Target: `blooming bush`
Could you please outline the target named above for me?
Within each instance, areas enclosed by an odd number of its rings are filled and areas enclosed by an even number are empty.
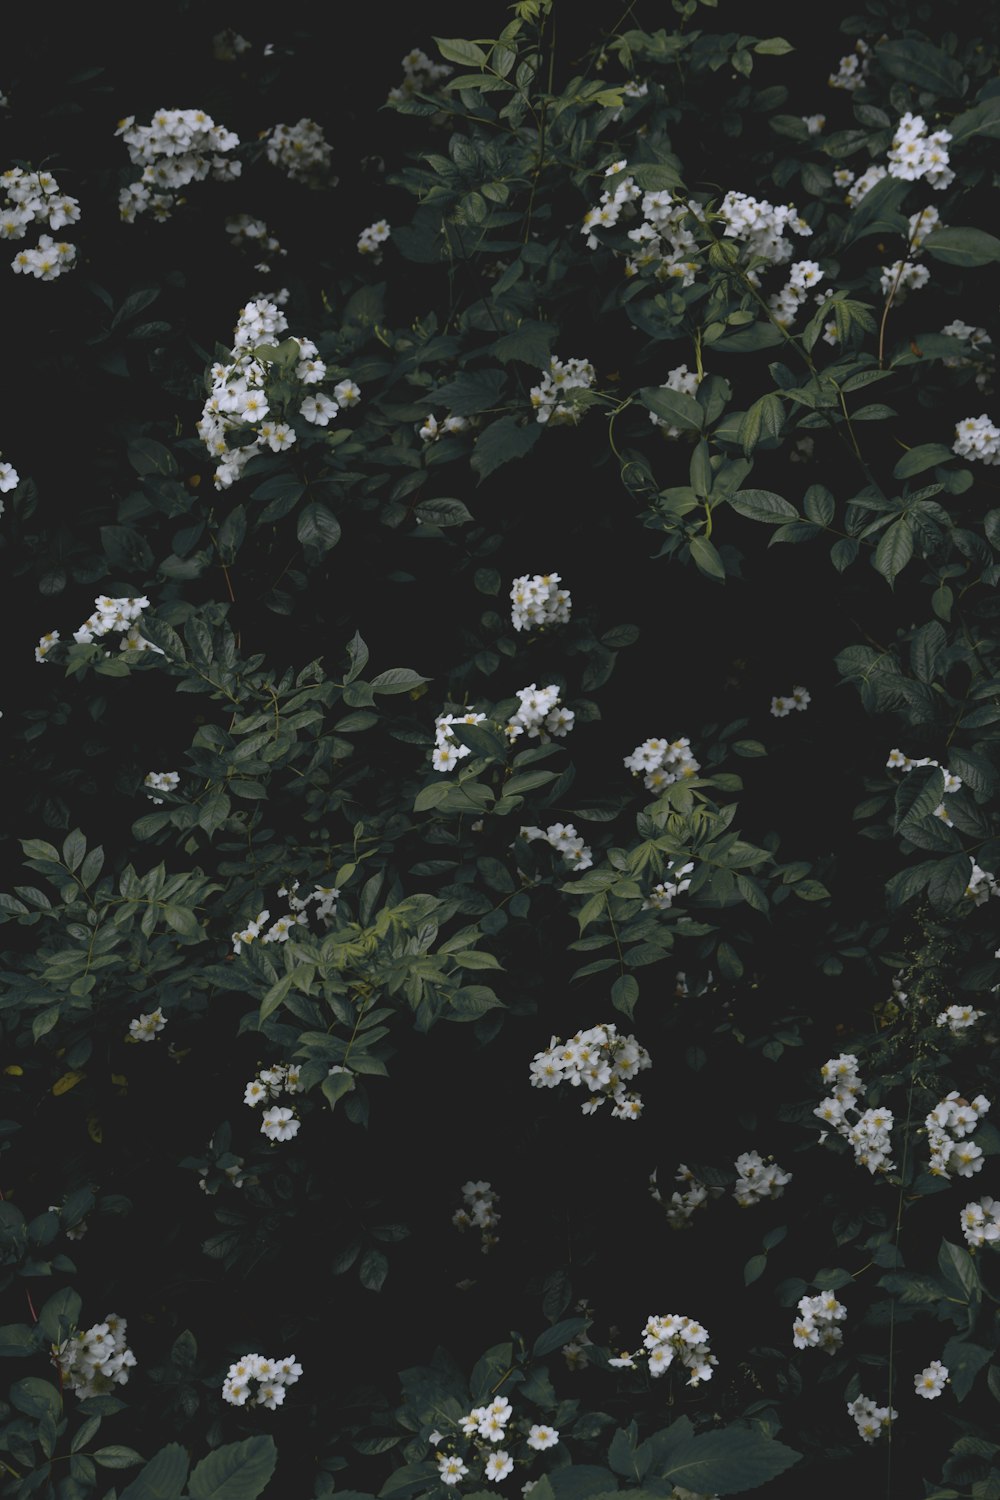
[[[0,227],[12,244],[8,386],[0,522],[11,662],[2,716],[7,790],[0,1201],[7,1397],[0,1407],[0,1497],[251,1500],[262,1494],[390,1500],[518,1492],[542,1500],[739,1494],[983,1497],[997,1494],[998,1009],[1000,546],[991,287],[1000,253],[991,225],[1000,23],[923,0],[869,4],[840,31],[818,16],[801,48],[725,1],[680,0],[603,17],[537,0],[461,16],[465,36],[403,37],[373,78],[327,13],[309,1],[293,18],[220,31],[200,6],[168,6],[161,64],[147,72],[57,34],[28,45],[1,104],[13,130]],[[121,1309],[88,1328],[83,1305]]]

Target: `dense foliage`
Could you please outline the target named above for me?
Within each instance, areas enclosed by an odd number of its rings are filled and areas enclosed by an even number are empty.
[[[328,79],[332,23],[307,10],[284,38],[181,5],[147,74],[87,51],[87,32],[22,45],[6,91],[0,236],[10,241],[0,541],[13,661],[2,723],[7,789],[0,1212],[8,1392],[0,1410],[0,1494],[78,1500],[252,1500],[261,1493],[359,1500],[534,1493],[534,1500],[768,1494],[1000,1497],[997,1130],[1000,849],[998,813],[1000,421],[992,422],[997,238],[989,230],[1000,114],[996,16],[878,0],[809,43],[733,30],[732,0],[635,5],[606,33],[555,0],[521,0],[409,52],[393,78]]]

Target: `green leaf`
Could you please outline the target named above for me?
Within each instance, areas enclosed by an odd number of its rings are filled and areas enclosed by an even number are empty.
[[[109,1445],[92,1452],[90,1456],[100,1467],[114,1469],[125,1469],[143,1461],[142,1455],[132,1448],[122,1445]]]
[[[363,1286],[368,1290],[379,1291],[385,1282],[389,1267],[387,1257],[380,1251],[373,1249],[368,1249],[362,1256],[359,1267],[359,1278]]]
[[[721,580],[725,579],[726,574],[724,564],[714,544],[704,534],[698,534],[691,538],[690,545],[691,556],[700,572],[707,576]]]
[[[199,1462],[191,1473],[188,1489],[190,1500],[254,1500],[262,1493],[273,1473],[277,1458],[276,1446],[271,1435],[258,1435],[239,1442],[227,1444],[215,1450]]]
[[[178,468],[173,456],[166,447],[157,441],[146,438],[138,438],[129,443],[127,451],[129,462],[139,475],[151,475],[172,476],[177,474]]]
[[[920,247],[937,260],[957,266],[970,267],[984,265],[1000,260],[1000,239],[982,230],[970,227],[944,227],[927,234]]]
[[[474,518],[462,501],[449,498],[421,501],[414,507],[414,515],[419,522],[447,527],[471,522]]]
[[[354,1074],[347,1070],[331,1074],[322,1082],[321,1091],[332,1109],[339,1099],[352,1092],[356,1086]]]
[[[532,1358],[539,1359],[562,1348],[586,1329],[589,1325],[589,1320],[582,1317],[573,1317],[558,1322],[538,1336],[532,1347]]]
[[[824,526],[831,526],[835,513],[835,505],[834,496],[822,485],[814,484],[809,486],[804,497],[803,505],[806,516],[813,523]]]
[[[410,669],[402,668],[392,668],[381,672],[371,679],[370,687],[377,693],[390,694],[398,694],[409,692],[430,680]]]
[[[297,518],[296,533],[298,540],[312,560],[316,560],[334,547],[341,539],[341,529],[339,521],[327,507],[317,502],[311,502],[303,507]]]
[[[949,1371],[949,1383],[957,1401],[962,1402],[970,1392],[977,1374],[991,1359],[994,1351],[953,1336],[947,1341],[941,1356],[941,1361]]]
[[[957,853],[942,860],[936,861],[927,884],[928,896],[933,907],[940,912],[949,911],[964,898],[971,872],[971,864],[969,856],[963,853]]]
[[[894,826],[897,831],[904,830],[906,824],[917,823],[934,812],[944,796],[944,777],[939,767],[919,766],[905,774],[896,789],[894,802],[895,810]]]
[[[760,1431],[734,1427],[685,1439],[672,1450],[658,1476],[686,1489],[709,1494],[728,1495],[758,1488],[796,1463],[801,1455],[783,1444],[767,1438]]]
[[[541,436],[542,425],[535,422],[524,426],[511,416],[504,416],[484,429],[478,437],[470,460],[472,468],[483,480],[510,461],[524,457],[535,445]]]
[[[139,1474],[122,1493],[120,1500],[178,1500],[182,1493],[188,1473],[189,1461],[187,1452],[180,1444],[172,1443],[164,1447],[147,1463]]]
[[[939,443],[930,443],[912,447],[897,462],[893,470],[893,476],[899,480],[913,476],[939,464],[953,461],[955,457],[953,450]]]
[[[621,975],[613,984],[611,992],[612,1005],[631,1019],[639,996],[639,986],[637,980],[631,975]]]
[[[440,53],[447,61],[455,63],[467,68],[485,67],[488,55],[476,44],[463,38],[442,38],[434,36],[433,39]]]
[[[902,516],[882,533],[874,558],[874,566],[887,580],[891,584],[911,559],[914,547],[912,522],[908,516]]]
[[[778,524],[798,519],[798,514],[793,505],[782,497],[769,491],[753,489],[736,491],[729,499],[730,506],[740,514],[766,524]]]
[[[938,96],[959,97],[964,91],[965,79],[960,65],[938,48],[926,42],[913,38],[880,43],[875,49],[876,58],[889,75]]]
[[[756,400],[744,415],[738,430],[738,438],[745,456],[749,457],[758,443],[764,440],[776,440],[780,437],[784,424],[784,407],[779,397],[773,393],[768,393]]]
[[[746,1263],[744,1267],[744,1285],[748,1286],[758,1279],[766,1269],[768,1257],[764,1254],[755,1254]]]
[[[765,55],[783,55],[795,49],[787,40],[782,37],[778,36],[761,40],[754,45],[753,50],[756,54]]]
[[[641,402],[661,420],[682,430],[701,431],[705,421],[705,411],[693,397],[683,392],[673,390],[668,387],[647,387],[641,389],[638,394]]]

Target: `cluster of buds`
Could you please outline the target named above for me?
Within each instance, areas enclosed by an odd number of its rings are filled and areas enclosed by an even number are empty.
[[[589,1096],[582,1101],[581,1109],[584,1114],[594,1114],[609,1098],[613,1103],[612,1116],[621,1119],[637,1119],[642,1112],[643,1102],[638,1094],[627,1092],[625,1083],[652,1065],[650,1056],[633,1035],[619,1036],[615,1023],[606,1023],[580,1032],[564,1042],[553,1035],[548,1048],[536,1053],[529,1068],[532,1087],[549,1088],[564,1083],[585,1089]]]
[[[713,1368],[719,1361],[711,1354],[708,1343],[709,1335],[703,1325],[684,1316],[672,1315],[653,1315],[646,1321],[643,1337],[643,1349],[633,1353],[623,1352],[619,1357],[611,1358],[608,1363],[615,1368],[636,1368],[636,1361],[645,1358],[649,1373],[653,1378],[662,1376],[676,1361],[689,1372],[686,1384],[696,1386],[712,1378]]]
[[[452,70],[447,64],[433,62],[421,48],[414,48],[400,61],[404,71],[403,78],[399,86],[389,90],[388,101],[397,101],[409,98],[418,93],[426,93],[437,88],[442,80],[451,74]]]
[[[116,1385],[124,1385],[129,1379],[129,1370],[136,1365],[136,1357],[126,1343],[126,1320],[109,1313],[103,1322],[76,1333],[51,1349],[51,1361],[60,1373],[61,1382],[82,1399],[108,1393]]]
[[[497,1229],[500,1218],[497,1206],[499,1199],[488,1181],[469,1181],[462,1186],[463,1205],[452,1216],[452,1222],[462,1233],[471,1227],[480,1230],[482,1253],[486,1254],[498,1241]]]

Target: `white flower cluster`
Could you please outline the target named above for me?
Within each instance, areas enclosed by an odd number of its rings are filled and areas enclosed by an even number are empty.
[[[136,1365],[135,1355],[126,1345],[126,1320],[109,1313],[103,1322],[75,1334],[52,1348],[51,1361],[60,1372],[61,1382],[82,1399],[107,1393],[116,1385],[124,1385],[129,1379],[129,1370]]]
[[[700,764],[691,753],[689,738],[683,737],[671,742],[655,737],[642,742],[630,755],[624,757],[624,765],[636,775],[644,775],[644,785],[648,790],[659,791],[677,781],[695,776],[700,768]]]
[[[456,724],[477,725],[486,721],[487,714],[473,710],[460,715],[445,713],[435,718],[435,747],[431,754],[433,769],[440,771],[449,771],[460,761],[472,753],[470,748],[454,739],[450,726]]]
[[[857,177],[848,169],[838,169],[833,173],[837,185],[850,188],[845,199],[852,208],[879,182],[889,176],[886,167],[879,163],[873,163]]]
[[[529,842],[540,840],[545,842],[562,856],[565,863],[575,869],[578,873],[591,867],[593,863],[593,851],[577,833],[574,825],[557,823],[545,829],[531,825],[522,826],[518,834]]]
[[[556,572],[543,575],[524,575],[514,579],[510,591],[512,606],[512,623],[515,630],[543,629],[547,626],[569,622],[572,605],[570,592],[559,587],[562,578]]]
[[[163,799],[153,795],[153,791],[172,791],[178,786],[180,779],[179,773],[172,771],[161,772],[149,771],[145,777],[143,784],[148,790],[147,794],[152,802],[157,805],[162,805]]]
[[[950,167],[947,143],[953,138],[947,130],[938,130],[928,134],[924,117],[907,112],[899,120],[888,155],[889,176],[908,181],[924,179],[933,189],[944,190],[954,181],[955,173]]]
[[[792,1180],[792,1174],[781,1169],[770,1157],[766,1163],[756,1150],[742,1153],[736,1160],[737,1179],[734,1189],[733,1196],[740,1207],[750,1207],[767,1198],[778,1198],[782,1196],[785,1185]]]
[[[380,219],[362,230],[357,241],[357,252],[364,255],[371,255],[375,265],[380,264],[382,259],[382,246],[390,238],[391,228],[386,220]]]
[[[78,200],[61,192],[55,178],[49,172],[31,172],[15,166],[0,174],[0,185],[6,197],[0,213],[0,239],[23,240],[30,224],[45,224],[54,230],[79,221],[81,214]],[[38,279],[51,281],[71,268],[76,258],[76,247],[63,241],[54,241],[49,234],[41,234],[35,246],[19,251],[10,264],[14,272],[28,274]]]
[[[633,1035],[619,1036],[615,1023],[606,1023],[577,1033],[565,1042],[553,1035],[547,1049],[535,1054],[529,1069],[532,1087],[554,1087],[563,1083],[576,1087],[583,1086],[590,1095],[580,1104],[583,1114],[594,1114],[608,1098],[613,1101],[612,1116],[621,1119],[637,1119],[644,1107],[640,1095],[626,1092],[625,1083],[652,1065],[650,1056]]]
[[[940,1027],[947,1027],[952,1035],[959,1035],[964,1031],[970,1028],[985,1016],[985,1012],[977,1009],[968,1004],[964,1005],[952,1004],[936,1016],[935,1024]]]
[[[883,295],[887,295],[895,288],[895,300],[900,303],[904,298],[907,291],[920,289],[930,281],[930,272],[927,266],[908,260],[897,259],[891,266],[882,266],[880,277],[880,289]]]
[[[966,899],[970,899],[978,906],[983,904],[989,899],[990,895],[1000,896],[1000,886],[997,882],[993,873],[985,871],[970,857],[971,872],[969,882],[965,893]]]
[[[20,481],[20,476],[14,467],[8,462],[0,459],[0,495],[11,491],[16,488]],[[0,498],[0,515],[2,515],[5,508],[5,502]]]
[[[704,376],[695,371],[689,371],[685,363],[668,372],[667,378],[659,388],[694,396]],[[682,436],[682,429],[674,424],[650,411],[649,418],[652,424],[661,429],[667,438],[676,438]]]
[[[554,425],[578,423],[582,412],[582,407],[572,393],[589,389],[597,376],[593,366],[588,360],[575,358],[562,361],[553,355],[539,385],[532,387],[529,393],[531,403],[536,413],[536,422]]]
[[[437,441],[442,437],[469,430],[471,424],[467,417],[448,415],[440,423],[432,413],[427,416],[424,422],[417,427],[418,436],[426,445]]]
[[[710,1197],[719,1197],[722,1191],[721,1187],[710,1187],[700,1180],[691,1169],[682,1163],[675,1174],[675,1180],[682,1185],[682,1190],[675,1190],[667,1203],[657,1185],[657,1169],[652,1172],[649,1179],[649,1192],[654,1201],[662,1206],[669,1226],[673,1229],[685,1228],[696,1211],[707,1206]]]
[[[991,421],[986,413],[982,413],[978,418],[969,417],[956,423],[953,450],[959,457],[975,459],[991,466],[1000,465],[1000,430]]]
[[[680,866],[675,860],[668,860],[664,878],[652,887],[642,904],[642,910],[665,910],[671,908],[675,898],[690,887],[691,881],[687,877],[694,868],[694,861],[689,861]]]
[[[842,1329],[837,1325],[846,1318],[847,1310],[832,1291],[826,1290],[815,1296],[803,1296],[797,1303],[799,1317],[793,1322],[793,1343],[795,1348],[820,1347],[832,1355],[843,1343]]]
[[[687,1384],[696,1386],[712,1378],[713,1368],[719,1361],[711,1354],[708,1343],[709,1335],[703,1325],[684,1316],[676,1315],[652,1315],[644,1326],[643,1342],[649,1373],[654,1378],[663,1375],[676,1360],[690,1372]],[[609,1364],[616,1368],[635,1368],[635,1360],[643,1357],[643,1349],[632,1353],[623,1352],[620,1357],[610,1359]]]
[[[530,738],[540,738],[542,743],[547,743],[549,739],[565,737],[573,727],[576,714],[561,704],[558,684],[550,684],[542,689],[532,682],[526,687],[515,691],[520,705],[504,727],[507,737],[512,741],[525,734]]]
[[[158,1007],[152,1012],[147,1014],[143,1013],[136,1019],[131,1020],[129,1024],[129,1036],[125,1039],[134,1042],[151,1042],[155,1040],[158,1033],[163,1030],[167,1023],[167,1019]]]
[[[973,1201],[965,1205],[961,1215],[961,1225],[963,1234],[970,1247],[976,1248],[988,1243],[995,1244],[1000,1240],[1000,1203],[988,1195],[977,1201]]]
[[[73,634],[74,642],[88,644],[109,633],[116,632],[121,635],[119,650],[152,651],[157,654],[164,654],[161,649],[144,638],[140,631],[142,610],[150,605],[147,597],[112,598],[99,595],[95,600],[95,611]],[[42,635],[35,650],[35,661],[44,662],[49,652],[60,640],[59,630],[55,630]]]
[[[462,1187],[463,1205],[453,1214],[451,1222],[462,1232],[471,1227],[479,1229],[481,1237],[481,1251],[485,1254],[498,1243],[497,1227],[501,1216],[498,1211],[499,1198],[489,1182],[469,1180]]]
[[[241,174],[242,163],[226,155],[240,144],[238,135],[217,124],[205,111],[194,109],[161,109],[156,112],[148,126],[136,125],[134,115],[120,121],[114,134],[123,138],[132,163],[143,168],[141,177],[119,193],[119,213],[124,222],[133,223],[140,214],[149,212],[160,222],[171,216],[181,190],[193,181],[202,181],[210,176],[219,181],[233,180]]]
[[[329,181],[332,152],[332,147],[325,138],[321,127],[311,119],[301,118],[294,127],[281,123],[275,125],[266,137],[266,153],[268,161],[284,170],[290,179],[314,187],[322,186]]]
[[[593,230],[613,228],[623,214],[629,219],[637,216],[636,202],[641,197],[642,222],[628,232],[628,238],[636,248],[625,261],[625,275],[631,277],[652,266],[654,277],[660,281],[679,281],[683,288],[692,285],[697,274],[699,250],[691,225],[703,218],[703,212],[699,206],[675,196],[668,190],[641,191],[631,176],[623,176],[613,187],[602,191],[600,202],[585,215],[580,231],[587,236],[587,248],[596,249],[600,243]],[[627,160],[612,162],[605,170],[605,177],[617,176],[627,169]]]
[[[946,767],[941,766],[938,760],[928,757],[913,758],[908,756],[896,746],[890,751],[886,764],[887,769],[897,769],[908,772],[915,768],[929,766],[941,769],[944,780],[943,791],[946,796],[959,791],[963,784],[961,778]],[[953,826],[953,821],[948,813],[946,804],[942,801],[933,811],[933,815],[939,818],[948,826]],[[982,899],[985,900],[989,893],[988,889]]]
[[[793,252],[791,243],[785,236],[790,232],[799,236],[811,236],[813,231],[794,205],[772,205],[768,200],[759,200],[747,195],[730,189],[720,205],[718,213],[725,222],[724,237],[740,240],[744,244],[747,260],[760,258],[774,264],[780,264],[790,260]],[[756,272],[749,271],[749,280],[756,282]]]
[[[302,1368],[293,1355],[272,1359],[253,1353],[248,1353],[230,1365],[222,1390],[223,1400],[235,1406],[262,1406],[273,1411],[284,1402],[287,1387],[295,1383],[302,1375]],[[257,1390],[252,1391],[251,1381],[257,1381]]]
[[[445,78],[451,74],[452,70],[447,64],[433,62],[422,49],[415,47],[401,60],[404,76],[399,86],[389,90],[388,99],[394,101],[411,97],[416,93],[423,93],[431,91]]]
[[[949,1370],[940,1360],[933,1360],[926,1368],[914,1377],[915,1392],[926,1399],[934,1399],[940,1395],[949,1379]]]
[[[864,1166],[873,1174],[877,1171],[890,1172],[895,1165],[891,1158],[891,1133],[894,1123],[893,1111],[881,1108],[871,1108],[861,1111],[856,1101],[864,1087],[857,1073],[857,1057],[852,1054],[842,1054],[823,1064],[820,1071],[824,1082],[835,1090],[812,1112],[828,1124],[852,1145],[857,1164]],[[860,1117],[852,1122],[848,1117],[848,1111]],[[826,1136],[825,1130],[820,1137],[821,1142]]]
[[[859,38],[855,44],[854,50],[840,59],[837,73],[829,75],[828,86],[853,92],[862,86],[866,78],[870,64],[871,48],[864,40]]]
[[[217,363],[211,367],[209,392],[196,428],[210,454],[219,461],[213,480],[218,489],[226,488],[239,478],[250,457],[265,449],[281,453],[298,441],[296,431],[287,423],[269,419],[270,406],[266,389],[273,360],[259,347],[279,338],[288,328],[287,318],[275,303],[250,301],[240,311],[229,364]],[[360,387],[350,379],[340,380],[329,395],[316,389],[328,374],[314,341],[297,337],[298,355],[294,376],[300,388],[292,399],[299,401],[299,414],[310,424],[326,427],[340,410],[357,405],[361,395]],[[230,448],[227,439],[234,432],[254,438],[245,445]]]
[[[772,696],[770,711],[771,715],[778,718],[787,716],[793,711],[805,711],[811,701],[811,696],[805,688],[800,686],[794,686],[789,696]]]
[[[499,1395],[487,1406],[474,1408],[457,1420],[464,1436],[474,1441],[478,1456],[485,1456],[484,1478],[497,1483],[513,1471],[515,1461],[505,1449],[489,1446],[508,1441],[511,1435],[508,1428],[513,1412],[509,1398]],[[458,1454],[438,1453],[437,1457],[439,1478],[447,1486],[457,1485],[469,1472],[469,1467]],[[542,1452],[559,1442],[559,1431],[544,1424],[531,1424],[525,1438],[527,1448]],[[429,1435],[433,1443],[442,1441],[442,1433],[436,1432]]]
[[[789,270],[789,277],[784,287],[772,295],[769,303],[774,321],[782,328],[789,328],[806,299],[808,291],[819,284],[825,274],[814,260],[805,259],[793,263]]]
[[[244,1103],[253,1108],[260,1104],[279,1097],[284,1092],[292,1095],[302,1092],[299,1065],[281,1063],[259,1070],[258,1075],[247,1084],[244,1094]],[[293,1138],[300,1130],[300,1121],[295,1117],[293,1109],[283,1106],[271,1106],[262,1112],[260,1131],[270,1140],[284,1141]]]
[[[932,1175],[950,1178],[953,1172],[960,1176],[970,1177],[982,1169],[983,1151],[968,1138],[991,1108],[990,1102],[982,1095],[978,1095],[971,1102],[962,1098],[957,1090],[952,1090],[926,1117],[924,1123],[931,1154],[927,1169]]]
[[[248,250],[261,257],[254,265],[254,270],[263,275],[270,274],[271,268],[269,260],[262,257],[287,256],[287,251],[270,231],[265,221],[246,213],[240,213],[227,219],[225,225],[226,232],[230,235],[233,246],[241,250]]]
[[[253,47],[251,42],[246,38],[231,28],[227,28],[212,36],[212,52],[215,60],[228,63],[235,62],[240,55]]]
[[[855,1400],[847,1404],[847,1410],[855,1421],[859,1434],[866,1443],[872,1444],[883,1430],[888,1429],[891,1423],[897,1419],[899,1414],[897,1410],[888,1406],[879,1406],[870,1398],[860,1395]]]
[[[291,911],[297,914],[304,912],[311,902],[317,902],[315,914],[321,921],[328,921],[336,911],[341,889],[316,884],[308,896],[301,897],[297,894],[300,888],[300,882],[294,879],[289,887],[279,887],[276,894],[280,897],[285,897]],[[299,922],[298,914],[295,921]]]
[[[979,390],[985,393],[991,391],[995,359],[992,347],[992,340],[984,328],[971,325],[957,319],[940,329],[943,335],[962,339],[969,347],[969,356],[947,356],[942,363],[949,368],[976,366],[975,384]]]

